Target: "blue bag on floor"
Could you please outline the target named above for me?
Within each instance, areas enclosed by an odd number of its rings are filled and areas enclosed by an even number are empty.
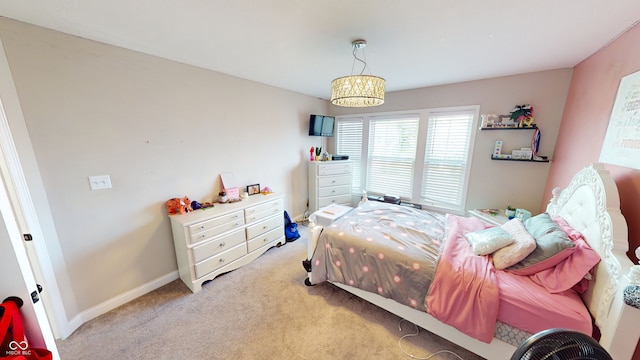
[[[299,238],[300,236],[298,230],[298,224],[292,222],[287,212],[285,211],[284,210],[284,215],[285,235],[286,241],[289,242],[293,241]]]

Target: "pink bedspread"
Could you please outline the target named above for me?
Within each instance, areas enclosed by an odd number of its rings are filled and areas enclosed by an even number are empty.
[[[588,335],[592,335],[592,321],[588,310],[577,293],[571,290],[561,293],[551,294],[535,282],[528,276],[520,276],[501,271],[496,271],[500,292],[500,305],[497,319],[502,322],[533,334],[551,328],[564,328],[582,332]]]
[[[495,270],[488,256],[477,256],[473,254],[471,246],[463,234],[469,232],[485,229],[487,226],[479,218],[465,218],[452,215],[448,215],[449,228],[446,241],[438,262],[436,273],[425,302],[429,313],[439,320],[454,327],[463,333],[487,343],[491,342],[494,336],[495,325],[499,308],[499,290],[496,277]]]

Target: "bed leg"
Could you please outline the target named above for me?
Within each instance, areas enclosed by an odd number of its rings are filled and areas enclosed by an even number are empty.
[[[311,261],[308,259],[306,259],[302,261],[302,265],[305,270],[309,273],[311,272]],[[305,277],[304,284],[307,286],[314,286],[313,283],[312,285],[308,276],[306,279]]]
[[[303,260],[302,263],[303,268],[308,272],[311,272],[311,261],[307,259],[305,260]]]

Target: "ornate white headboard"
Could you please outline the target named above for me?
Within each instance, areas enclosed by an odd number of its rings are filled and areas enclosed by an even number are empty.
[[[633,264],[626,254],[629,248],[627,223],[620,210],[620,200],[617,187],[613,179],[602,164],[594,164],[579,171],[572,179],[568,186],[561,191],[554,189],[553,197],[547,207],[547,212],[553,215],[560,215],[573,227],[582,233],[592,248],[599,253],[601,260],[596,269],[588,291],[582,296],[601,333],[600,343],[610,352],[614,359],[630,359],[640,336],[640,309],[624,304],[623,293],[626,287],[640,279],[633,280],[640,271],[640,266]]]

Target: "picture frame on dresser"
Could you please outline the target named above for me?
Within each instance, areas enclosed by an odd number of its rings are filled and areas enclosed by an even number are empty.
[[[246,190],[249,196],[253,195],[261,193],[260,192],[260,185],[258,184],[253,184],[251,185],[247,185]]]

